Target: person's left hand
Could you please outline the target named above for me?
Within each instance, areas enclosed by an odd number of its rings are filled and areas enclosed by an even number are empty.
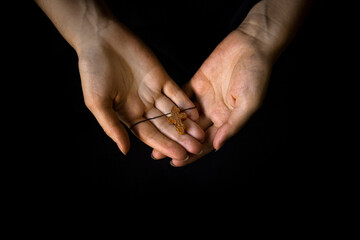
[[[177,167],[184,166],[197,160],[215,149],[219,150],[228,139],[238,132],[251,116],[260,106],[266,91],[267,85],[274,59],[264,49],[264,44],[244,34],[241,30],[237,29],[227,36],[216,48],[199,69],[184,89],[190,97],[194,94],[197,102],[196,104],[200,114],[199,124],[206,133],[205,141],[202,145],[202,152],[197,155],[191,155],[187,161],[182,161],[172,160],[171,164]],[[154,148],[152,155],[156,159],[160,159],[166,157]]]

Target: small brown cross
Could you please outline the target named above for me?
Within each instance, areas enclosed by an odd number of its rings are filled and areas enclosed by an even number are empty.
[[[172,116],[168,117],[168,122],[169,124],[173,124],[175,127],[175,128],[180,135],[183,135],[185,132],[185,126],[183,122],[182,121],[187,119],[187,116],[185,112],[180,112],[180,110],[178,107],[174,106],[173,107],[171,111],[171,115]]]

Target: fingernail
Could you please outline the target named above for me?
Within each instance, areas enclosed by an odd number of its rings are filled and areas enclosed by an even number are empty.
[[[124,152],[119,144],[117,144],[118,147],[121,152],[126,156],[126,153]]]
[[[201,149],[201,151],[197,154],[195,155],[201,155],[203,153],[203,149]]]
[[[222,142],[219,146],[218,148],[215,148],[215,152],[219,151],[223,146],[225,142]]]
[[[122,150],[120,148],[120,151],[124,154],[122,155],[126,156],[126,153]]]
[[[189,160],[189,155],[187,155],[187,156],[185,159],[181,160],[176,160],[179,161],[185,161]]]
[[[155,158],[151,152],[151,158],[154,160],[159,160]]]
[[[187,157],[183,160],[181,161],[187,161],[189,159],[189,155],[187,155]]]
[[[178,167],[179,166],[175,166],[173,163],[173,160],[171,160],[170,163],[170,165],[174,167]],[[185,161],[189,160],[189,155],[183,160],[178,160],[181,161]]]

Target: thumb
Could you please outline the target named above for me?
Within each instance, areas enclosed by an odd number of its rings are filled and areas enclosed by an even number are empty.
[[[240,108],[235,108],[231,113],[227,121],[221,126],[219,128],[214,138],[213,145],[216,150],[218,150],[224,145],[225,141],[226,141],[234,135],[242,128],[252,115],[253,111],[246,111]]]
[[[128,134],[125,128],[121,123],[117,116],[116,112],[114,110],[111,106],[103,105],[98,105],[95,107],[89,108],[92,113],[95,117],[100,125],[103,129],[106,134],[116,143],[121,152],[125,155],[129,150],[130,146],[130,142]]]

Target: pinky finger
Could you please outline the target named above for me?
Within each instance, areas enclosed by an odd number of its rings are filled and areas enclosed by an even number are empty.
[[[155,160],[163,159],[163,158],[167,157],[167,156],[163,154],[159,151],[155,149],[154,148],[151,154],[151,157]]]

